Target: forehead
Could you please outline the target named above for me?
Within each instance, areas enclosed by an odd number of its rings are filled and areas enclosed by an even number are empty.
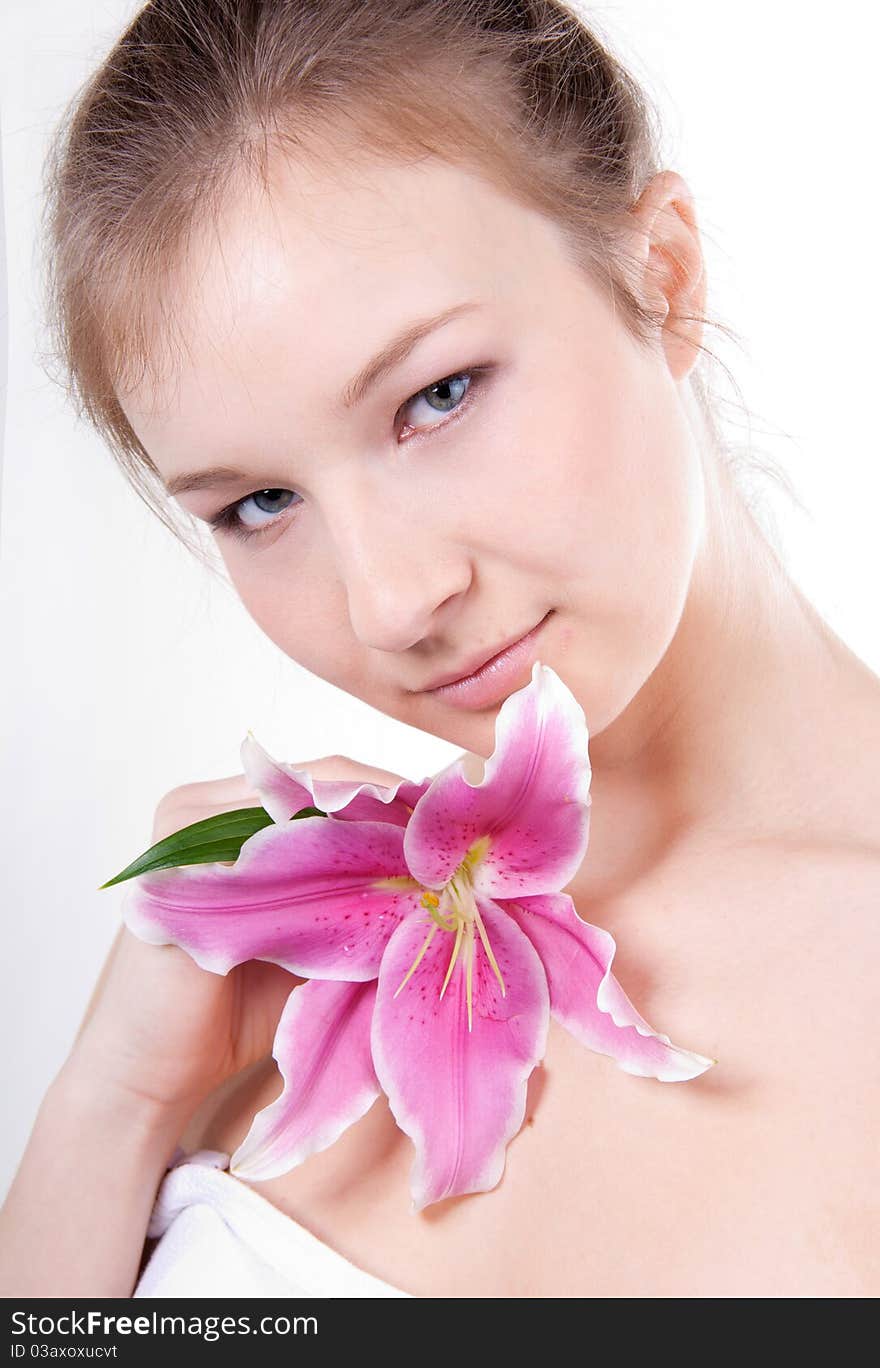
[[[335,160],[325,167],[278,156],[267,190],[253,182],[243,183],[193,235],[172,302],[175,345],[171,364],[119,399],[146,446],[160,456],[169,432],[184,449],[214,441],[210,418],[222,423],[233,395],[257,412],[270,400],[276,406],[279,393],[327,406],[368,357],[406,324],[475,297],[525,319],[547,290],[547,271],[567,267],[560,229],[547,218],[512,199],[479,172],[428,157],[409,163]]]

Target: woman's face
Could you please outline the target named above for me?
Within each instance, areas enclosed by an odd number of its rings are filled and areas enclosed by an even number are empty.
[[[476,174],[430,158],[414,165],[347,168],[345,176],[289,164],[279,171],[271,199],[242,195],[198,245],[184,325],[187,344],[167,382],[120,395],[126,415],[172,491],[184,475],[200,482],[176,496],[200,520],[230,519],[214,533],[229,574],[249,614],[284,652],[308,670],[397,719],[483,755],[491,753],[502,696],[528,683],[535,658],[553,667],[583,705],[592,735],[611,724],[653,672],[676,631],[690,583],[703,515],[702,472],[677,385],[661,350],[640,351],[599,291],[567,255],[559,229]],[[466,708],[427,688],[439,678],[462,674],[544,620],[544,626],[496,699]],[[417,324],[421,333],[387,352]]]

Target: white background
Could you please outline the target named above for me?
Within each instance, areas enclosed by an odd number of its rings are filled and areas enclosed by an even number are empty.
[[[264,638],[234,597],[180,549],[125,483],[97,438],[76,421],[64,395],[41,368],[35,245],[45,141],[63,106],[141,5],[124,0],[4,0],[0,51],[9,346],[0,533],[2,804],[0,823],[2,1122],[0,1126],[0,1193],[11,1178],[45,1088],[61,1065],[119,920],[120,889],[96,890],[148,844],[155,802],[172,785],[240,772],[238,747],[249,727],[272,754],[292,761],[340,751],[417,779],[449,762],[460,749],[392,721],[297,667]],[[737,4],[630,0],[585,10],[658,101],[665,124],[664,163],[683,174],[696,198],[710,281],[710,309],[744,339],[739,349],[711,331],[706,339],[732,369],[753,418],[752,436],[760,452],[786,468],[803,510],[768,486],[763,496],[780,527],[794,575],[833,627],[876,672],[880,672],[878,497],[877,385],[876,26],[871,6],[843,0],[832,10],[791,0],[737,0]]]

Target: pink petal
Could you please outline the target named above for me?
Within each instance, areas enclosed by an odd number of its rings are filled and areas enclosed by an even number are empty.
[[[259,1181],[275,1177],[295,1167],[313,1153],[326,1148],[367,1111],[380,1092],[370,1052],[370,1027],[376,995],[376,983],[351,983],[310,980],[292,990],[278,1025],[272,1052],[284,1080],[284,1089],[277,1099],[257,1113],[245,1138],[230,1159],[230,1172],[248,1180]]]
[[[668,1036],[653,1030],[635,1008],[610,970],[617,946],[610,932],[581,920],[569,895],[561,893],[522,899],[501,904],[528,937],[541,958],[549,984],[551,1013],[568,1031],[591,1050],[611,1056],[624,1072],[669,1081],[692,1079],[718,1061],[673,1045]]]
[[[263,806],[275,822],[285,822],[303,807],[314,806],[343,820],[384,821],[405,826],[417,801],[430,784],[430,777],[416,783],[403,779],[393,786],[350,780],[329,780],[312,777],[308,768],[299,768],[274,760],[250,733],[241,746],[242,765],[249,783],[258,792]]]
[[[415,1211],[450,1196],[493,1189],[503,1174],[507,1144],[522,1126],[528,1077],[544,1054],[549,1020],[549,1001],[546,979],[536,952],[514,923],[486,899],[478,906],[507,990],[504,997],[478,936],[473,971],[473,1029],[468,1029],[464,963],[460,954],[442,1000],[439,995],[451,956],[455,935],[438,928],[419,964],[398,995],[394,996],[434,923],[418,917],[406,918],[391,936],[381,967],[372,1030],[372,1051],[376,1072],[398,1125],[411,1137],[417,1150],[410,1183]]]
[[[301,977],[359,981],[376,977],[386,942],[403,915],[421,907],[421,890],[408,875],[402,855],[403,828],[385,822],[341,823],[327,817],[311,817],[263,828],[245,841],[233,866],[219,863],[165,869],[139,876],[130,886],[122,917],[132,932],[147,943],[180,945],[203,968],[224,975],[234,965],[253,959],[272,961]],[[390,887],[382,886],[389,877],[399,881]]]
[[[583,710],[552,668],[534,662],[531,684],[511,694],[502,704],[496,720],[496,744],[480,782],[473,786],[465,776],[465,759],[458,759],[436,776],[416,806],[405,834],[404,848],[408,867],[422,884],[437,888],[449,880],[473,843],[488,834],[488,851],[473,873],[475,890],[492,898],[554,891],[571,881],[587,849],[591,770],[588,757],[588,734]]]

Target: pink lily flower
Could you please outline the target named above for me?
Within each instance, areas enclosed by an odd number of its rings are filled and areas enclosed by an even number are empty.
[[[123,918],[144,941],[181,945],[202,967],[221,974],[250,958],[270,961],[309,981],[294,987],[280,1019],[272,1051],[285,1083],[280,1097],[257,1114],[229,1166],[233,1174],[255,1182],[282,1174],[334,1141],[384,1093],[397,1123],[416,1146],[410,1187],[415,1211],[451,1196],[491,1190],[503,1175],[507,1145],[523,1124],[528,1076],[544,1056],[551,1014],[588,1049],[609,1055],[627,1073],[669,1081],[692,1079],[717,1061],[678,1047],[642,1019],[611,972],[616,945],[610,933],[581,919],[564,888],[579,869],[588,845],[590,771],[585,713],[554,670],[536,661],[529,684],[504,700],[496,721],[496,745],[478,784],[467,780],[461,759],[419,785],[405,780],[394,786],[322,780],[271,759],[250,734],[242,746],[243,766],[273,822],[246,840],[235,863],[171,868],[140,876],[132,883]],[[330,815],[288,820],[309,804]]]

